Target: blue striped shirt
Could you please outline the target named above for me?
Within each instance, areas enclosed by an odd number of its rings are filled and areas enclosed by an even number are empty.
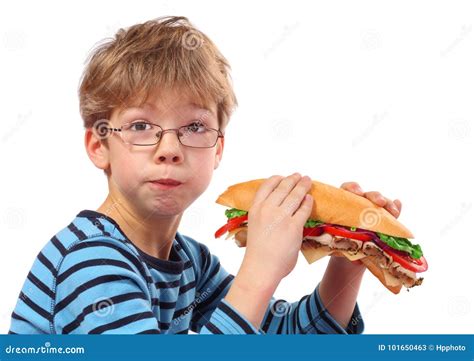
[[[218,257],[212,255],[205,245],[177,232],[171,250],[169,260],[163,260],[146,254],[131,242],[112,218],[93,210],[85,210],[80,212],[70,224],[55,235],[40,251],[24,283],[11,319],[10,334],[137,334],[152,333],[185,334],[191,331],[202,334],[244,334],[345,333],[362,333],[364,326],[357,303],[348,327],[342,328],[324,308],[318,293],[319,284],[312,293],[293,303],[272,298],[265,313],[261,326],[258,330],[224,298],[232,284],[234,276],[228,273],[220,264]]]

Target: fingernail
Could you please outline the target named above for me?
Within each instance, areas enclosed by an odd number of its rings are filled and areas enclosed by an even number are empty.
[[[397,207],[393,204],[393,203],[389,205],[389,208],[393,211],[397,213],[399,213],[399,211]]]

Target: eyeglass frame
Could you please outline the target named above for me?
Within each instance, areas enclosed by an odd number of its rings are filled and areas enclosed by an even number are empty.
[[[174,131],[177,137],[180,144],[186,147],[200,149],[206,149],[215,147],[219,138],[224,138],[224,136],[220,129],[216,129],[208,127],[204,124],[202,124],[207,130],[211,130],[216,131],[218,135],[214,144],[214,145],[207,147],[195,147],[183,144],[178,133],[180,129],[189,126],[185,125],[178,128],[172,128],[164,129],[158,124],[146,121],[136,122],[137,121],[132,121],[124,124],[119,128],[107,127],[106,129],[113,132],[120,132],[120,136],[122,140],[125,144],[139,146],[153,146],[159,144],[162,138],[163,134],[169,131]],[[123,128],[129,125],[136,123],[140,123],[138,124],[144,123],[159,127],[162,130],[155,134],[156,138],[157,138],[157,142],[152,144],[139,144],[129,143],[124,140],[122,134]],[[156,134],[160,134],[159,138]]]

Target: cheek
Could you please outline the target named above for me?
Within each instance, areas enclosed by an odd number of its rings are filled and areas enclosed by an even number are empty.
[[[134,192],[134,191],[140,183],[141,178],[140,177],[143,172],[145,163],[145,159],[143,159],[138,155],[131,154],[127,151],[122,151],[120,152],[116,152],[114,157],[111,160],[111,168],[112,178],[115,184],[124,192],[129,194]]]
[[[189,177],[199,195],[203,193],[207,188],[212,178],[213,173],[214,169],[214,157],[210,155],[206,157],[197,157],[193,160],[191,169],[192,173],[190,177]]]

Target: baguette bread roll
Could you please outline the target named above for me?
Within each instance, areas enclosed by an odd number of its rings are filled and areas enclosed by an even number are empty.
[[[386,234],[397,237],[408,238],[414,238],[414,235],[392,215],[382,207],[376,205],[366,198],[357,195],[343,189],[338,188],[313,180],[311,189],[309,193],[313,196],[313,206],[310,219],[318,220],[328,223],[336,224],[351,227],[355,227]],[[229,186],[227,190],[218,197],[216,203],[232,208],[248,211],[252,204],[257,190],[266,179],[257,179]]]

